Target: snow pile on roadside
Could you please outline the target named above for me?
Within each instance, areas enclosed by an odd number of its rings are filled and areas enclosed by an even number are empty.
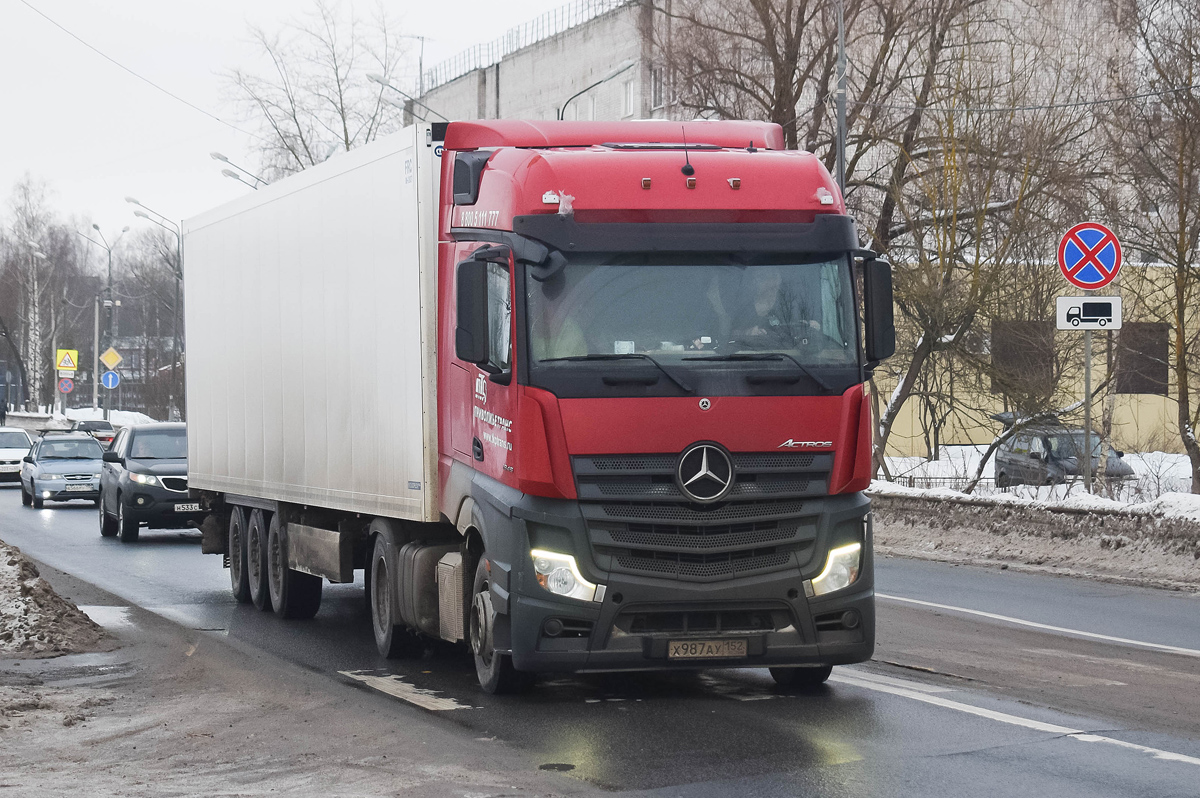
[[[70,601],[59,596],[39,574],[35,566],[26,559],[17,548],[0,542],[0,654],[45,657],[103,649],[107,634]]]
[[[111,410],[109,419],[116,428],[138,424],[153,423],[157,420],[143,413],[133,411]],[[65,415],[70,421],[85,420],[101,420],[105,417],[103,408],[76,408],[66,410]]]

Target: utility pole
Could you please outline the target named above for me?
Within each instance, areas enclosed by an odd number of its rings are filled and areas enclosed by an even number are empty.
[[[96,410],[99,406],[98,396],[99,380],[99,357],[100,301],[100,295],[97,294],[94,301],[94,326],[93,349],[92,394],[92,408]]]
[[[171,370],[171,387],[168,399],[168,420],[175,420],[175,413],[180,420],[185,416],[182,386],[179,384],[177,371],[180,354],[180,312],[181,282],[183,275],[182,245],[181,226],[160,213],[146,206],[133,197],[126,197],[125,202],[138,206],[139,210],[134,210],[134,215],[147,220],[161,227],[174,235],[176,239],[176,259],[173,270],[175,281],[175,295],[173,309],[173,336]],[[217,158],[220,153],[211,153],[214,159],[230,163],[224,156]]]
[[[115,304],[113,296],[112,257],[112,249],[129,229],[128,225],[124,227],[116,240],[110,245],[102,233],[98,224],[93,224],[92,227],[100,238],[100,242],[82,233],[79,234],[92,243],[106,250],[108,259],[107,266],[107,282],[104,302],[107,316],[106,340],[109,347],[113,346],[114,336],[114,318]],[[111,390],[105,395],[105,406],[104,417],[106,421],[110,418],[112,401]]]

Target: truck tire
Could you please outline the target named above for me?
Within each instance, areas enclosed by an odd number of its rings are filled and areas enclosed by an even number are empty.
[[[480,557],[475,572],[469,619],[468,641],[471,647],[479,683],[482,689],[489,694],[509,694],[522,692],[533,683],[533,674],[518,671],[514,668],[510,655],[498,653],[493,648],[492,632],[496,614],[492,606],[489,581],[488,563],[485,555]]]
[[[264,611],[271,611],[271,601],[267,580],[267,520],[262,510],[254,509],[250,515],[246,527],[247,573],[251,600],[255,607]]]
[[[290,569],[288,565],[288,544],[287,525],[281,521],[278,514],[274,514],[269,522],[267,538],[267,573],[270,598],[275,614],[284,619],[311,619],[319,609],[322,597],[323,581],[321,577]]]
[[[96,501],[98,508],[100,533],[102,537],[109,538],[114,537],[118,531],[116,520],[112,518],[106,513],[102,499]]]
[[[117,507],[118,511],[117,520],[117,525],[121,543],[135,543],[138,541],[140,532],[140,524],[136,521],[132,521],[125,516],[124,505],[119,495],[117,501]]]
[[[239,603],[250,603],[251,599],[247,569],[246,528],[246,517],[242,508],[234,506],[230,516],[227,546],[232,594]]]
[[[790,667],[770,668],[770,674],[779,686],[783,687],[804,689],[817,687],[827,681],[832,671],[832,666],[819,666],[817,667]]]
[[[368,566],[367,584],[373,633],[379,653],[390,660],[423,652],[424,647],[421,639],[400,622],[397,578],[397,548],[387,529],[375,534],[371,560]]]

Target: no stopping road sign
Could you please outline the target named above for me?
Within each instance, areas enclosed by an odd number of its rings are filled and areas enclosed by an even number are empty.
[[[1062,238],[1058,250],[1058,262],[1063,275],[1072,284],[1081,289],[1094,290],[1108,285],[1116,276],[1122,264],[1122,252],[1120,244],[1114,233],[1103,225],[1091,221],[1073,226]]]

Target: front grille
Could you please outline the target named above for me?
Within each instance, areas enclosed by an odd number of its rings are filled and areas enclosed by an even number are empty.
[[[808,509],[806,498],[826,495],[834,458],[832,453],[765,452],[733,454],[735,481],[723,501],[709,506],[690,502],[678,487],[675,472],[680,457],[676,454],[609,455],[573,458],[576,485],[596,564],[606,570],[688,581],[714,581],[802,566],[811,558],[817,532],[818,506]]]
[[[647,611],[627,613],[617,617],[616,626],[623,631],[632,634],[749,633],[775,631],[785,628],[791,623],[787,613],[783,611],[767,609],[746,610]]]
[[[18,465],[20,461],[16,460],[0,460],[0,465]]]
[[[166,489],[178,492],[186,492],[188,488],[187,478],[183,477],[173,476],[159,477],[161,483]]]
[[[95,478],[95,474],[69,474],[64,477],[71,481],[88,481]]]

